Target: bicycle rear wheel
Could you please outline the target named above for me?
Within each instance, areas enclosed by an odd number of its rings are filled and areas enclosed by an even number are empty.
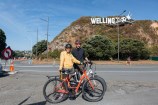
[[[83,94],[83,98],[88,101],[91,102],[96,102],[100,101],[103,97],[105,93],[107,87],[105,81],[103,81],[103,79],[95,77],[96,78],[90,78],[90,81],[88,81],[85,82],[82,89]],[[93,85],[94,89],[92,89],[91,85],[92,83],[92,85]],[[90,83],[91,81],[91,84],[90,85]]]
[[[65,84],[62,80],[55,78],[57,79],[51,79],[46,82],[43,89],[43,94],[46,100],[47,101],[54,104],[57,103],[59,103],[67,99],[68,98],[68,94],[67,94],[63,92],[59,92],[59,90],[67,91],[67,89],[66,82]]]

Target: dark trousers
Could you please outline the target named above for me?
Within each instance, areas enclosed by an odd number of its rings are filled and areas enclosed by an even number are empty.
[[[74,69],[70,69],[65,68],[61,69],[66,72],[64,73],[63,74],[61,70],[60,74],[60,78],[63,79],[64,79],[68,76],[74,73],[75,72]]]
[[[77,72],[77,79],[79,80],[80,79],[80,75],[84,74],[83,73],[83,71],[84,65],[82,65],[74,64],[74,68]]]

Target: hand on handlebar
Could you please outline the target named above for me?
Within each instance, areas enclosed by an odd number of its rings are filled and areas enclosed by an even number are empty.
[[[89,59],[88,61],[86,60],[85,59],[84,64],[92,64],[92,63]]]

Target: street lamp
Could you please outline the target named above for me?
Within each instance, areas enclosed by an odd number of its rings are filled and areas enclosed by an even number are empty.
[[[30,42],[31,51],[30,58],[31,60],[32,58],[32,39],[31,39],[26,36],[25,36]],[[27,32],[29,32],[28,30]]]
[[[46,22],[47,22],[47,60],[48,58],[48,37],[49,25],[49,16],[47,20],[40,18],[42,20]]]
[[[118,38],[118,63],[120,60],[120,52],[119,54],[120,50],[120,33],[119,35],[120,31],[119,26],[119,21],[117,19],[117,26]],[[119,17],[120,16],[126,12],[126,10],[124,10],[119,16],[118,14],[118,19]]]
[[[38,27],[37,29],[37,44],[38,42]],[[37,56],[37,45],[36,47],[36,58]]]
[[[36,33],[37,31],[37,44],[38,42],[38,27]],[[37,56],[37,45],[36,47],[36,58]],[[29,32],[35,32],[33,31],[26,31]]]

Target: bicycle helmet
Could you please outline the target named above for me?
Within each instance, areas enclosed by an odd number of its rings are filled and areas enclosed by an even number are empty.
[[[67,44],[66,43],[65,48],[72,48],[72,45],[71,44]]]

